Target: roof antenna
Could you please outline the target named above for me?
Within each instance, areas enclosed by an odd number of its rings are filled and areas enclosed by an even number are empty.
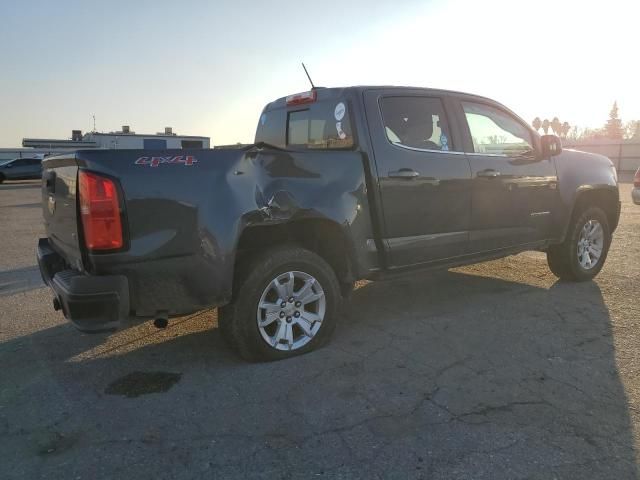
[[[302,61],[301,63],[306,75],[311,85],[313,91],[314,90],[317,89],[316,88],[310,76],[304,63]]]

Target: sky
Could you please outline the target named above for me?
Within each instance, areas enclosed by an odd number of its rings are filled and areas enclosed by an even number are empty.
[[[623,121],[640,120],[639,42],[637,21],[640,16],[640,3],[636,0],[482,0],[386,1],[370,0],[306,2],[302,0],[225,0],[119,1],[22,0],[0,2],[0,147],[19,147],[23,138],[69,138],[72,129],[91,130],[95,114],[97,131],[114,131],[127,124],[138,133],[156,133],[171,125],[178,134],[210,136],[215,145],[252,141],[262,107],[273,99],[310,88],[299,62],[304,61],[316,85],[329,87],[355,85],[406,85],[460,90],[487,96],[507,105],[526,120],[556,116],[572,125],[602,127],[615,100]]]

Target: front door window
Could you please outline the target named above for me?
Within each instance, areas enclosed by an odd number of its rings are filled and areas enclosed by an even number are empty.
[[[480,154],[489,154],[511,156],[533,154],[533,145],[530,132],[527,128],[511,116],[504,112],[487,105],[465,102],[462,103],[472,139],[474,152]]]

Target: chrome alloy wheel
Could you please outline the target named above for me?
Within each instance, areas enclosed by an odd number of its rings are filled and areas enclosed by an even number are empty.
[[[582,268],[586,270],[590,270],[596,266],[601,258],[604,246],[604,232],[601,224],[596,220],[591,219],[587,222],[581,230],[577,246],[577,254],[579,263]]]
[[[289,351],[299,349],[311,341],[321,328],[326,308],[326,298],[321,285],[314,277],[306,273],[298,271],[290,271],[279,275],[270,282],[263,292],[258,305],[257,314],[257,324],[262,337],[270,346],[276,349]]]

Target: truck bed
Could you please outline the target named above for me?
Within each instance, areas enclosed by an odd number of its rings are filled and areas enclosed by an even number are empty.
[[[122,276],[127,278],[131,315],[149,317],[161,312],[176,315],[226,303],[231,297],[235,249],[244,229],[250,226],[277,224],[291,219],[324,218],[340,224],[359,245],[350,246],[360,257],[358,263],[368,264],[374,259],[367,241],[371,236],[371,223],[362,156],[356,152],[294,152],[251,148],[243,150],[234,149],[146,151],[142,150],[87,150],[46,159],[43,163],[43,209],[50,246],[74,272],[96,276]],[[80,168],[115,180],[123,207],[122,217],[125,243],[121,250],[109,252],[91,252],[84,246],[77,196],[77,176]]]

